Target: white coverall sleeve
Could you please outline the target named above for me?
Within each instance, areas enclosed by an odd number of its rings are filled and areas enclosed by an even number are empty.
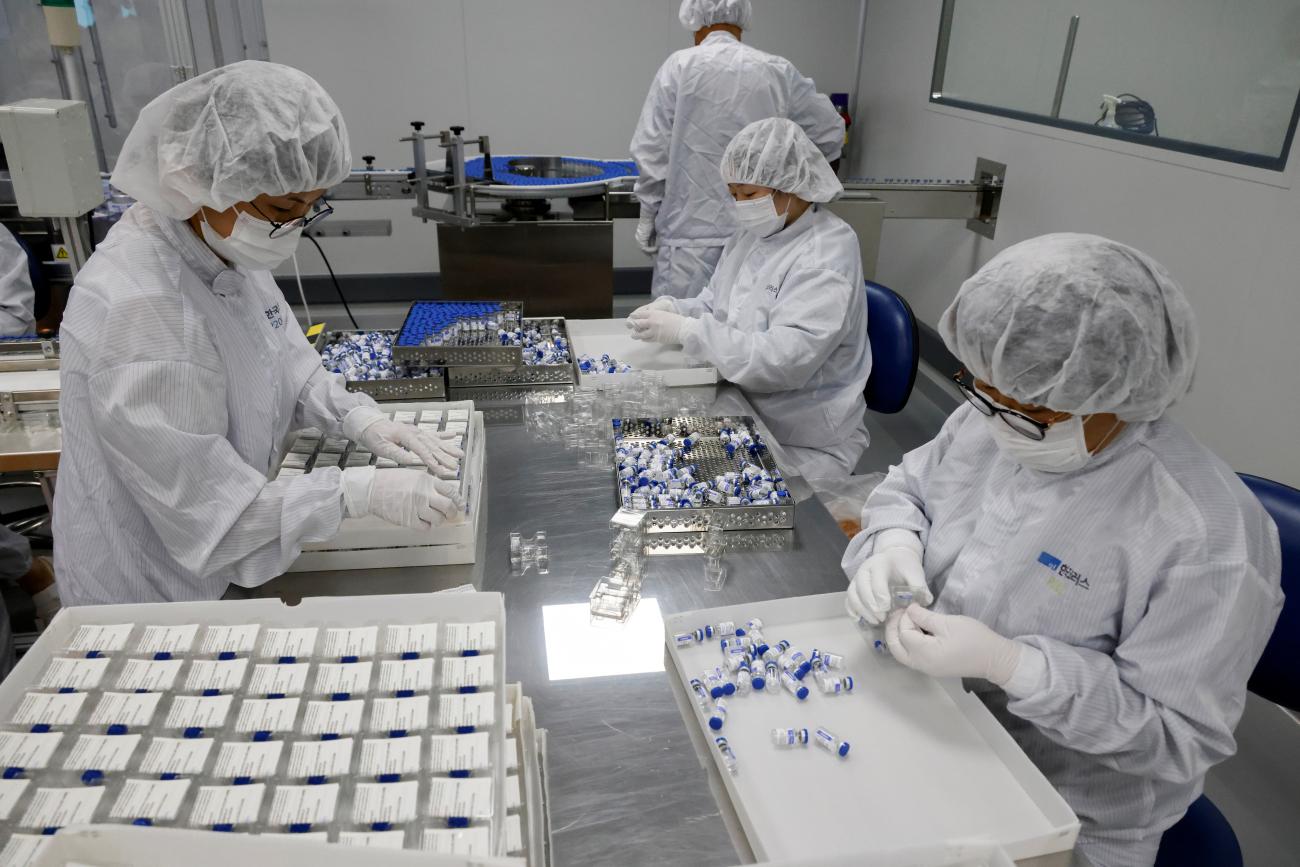
[[[841,157],[845,138],[845,122],[826,95],[818,93],[814,81],[804,76],[791,65],[788,70],[790,89],[789,119],[798,124],[823,154],[828,162],[833,162]]]
[[[343,514],[340,469],[332,468],[268,483],[263,473],[245,463],[226,438],[228,383],[222,373],[184,360],[132,361],[103,369],[88,380],[97,431],[110,466],[130,492],[169,554],[191,572],[204,576],[234,566],[234,583],[254,587],[282,573],[299,553],[303,542],[328,540],[336,533]]]
[[[633,188],[641,206],[642,214],[656,215],[664,198],[669,168],[669,161],[676,101],[676,85],[671,57],[661,67],[651,85],[630,145],[630,152],[637,165],[639,176]]]
[[[934,469],[943,459],[965,420],[974,409],[964,404],[951,414],[935,438],[904,455],[900,463],[891,467],[885,479],[874,490],[864,505],[861,519],[862,531],[852,538],[842,559],[842,566],[847,575],[854,576],[860,565],[874,553],[877,534],[890,529],[902,529],[918,533],[923,546],[928,544],[930,525],[926,500],[929,479]]]
[[[1145,613],[1110,655],[1038,635],[1017,637],[1024,647],[1022,663],[1007,686],[1009,711],[1037,726],[1050,739],[1070,749],[1096,756],[1101,763],[1124,773],[1184,784],[1199,780],[1210,767],[1235,753],[1234,730],[1244,709],[1246,685],[1281,610],[1281,594],[1251,563],[1202,561],[1173,565],[1154,583]]]
[[[34,314],[34,290],[29,275],[27,255],[7,227],[0,225],[0,336],[17,336],[32,333],[35,327]]]
[[[315,367],[308,376],[300,392],[294,418],[294,428],[316,427],[328,436],[342,436],[342,421],[350,411],[359,406],[377,407],[377,403],[368,394],[347,391],[343,376],[326,371],[316,356],[313,360]]]
[[[682,345],[690,356],[709,360],[724,378],[746,389],[759,393],[786,391],[805,386],[838,345],[847,327],[846,317],[851,293],[855,291],[843,274],[823,269],[805,269],[788,275],[780,289],[780,300],[772,307],[767,330],[752,332],[737,329],[711,315],[686,321],[682,329]]]

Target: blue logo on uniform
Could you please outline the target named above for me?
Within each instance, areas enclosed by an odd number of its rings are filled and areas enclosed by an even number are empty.
[[[1089,589],[1088,579],[1056,557],[1046,552],[1041,552],[1037,561],[1062,578],[1083,589]]]

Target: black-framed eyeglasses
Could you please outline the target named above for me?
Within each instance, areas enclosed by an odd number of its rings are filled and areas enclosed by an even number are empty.
[[[296,218],[282,222],[272,220],[253,203],[254,208],[272,227],[268,237],[275,239],[283,236],[297,229],[305,229],[311,225],[318,222],[333,213],[333,207],[323,197],[314,204],[316,211],[310,215]]]
[[[966,400],[976,408],[979,412],[987,417],[999,416],[1009,427],[1027,438],[1038,441],[1045,439],[1048,430],[1054,422],[1040,422],[1022,413],[997,405],[976,390],[974,376],[964,369],[955,373],[952,378],[961,391]]]

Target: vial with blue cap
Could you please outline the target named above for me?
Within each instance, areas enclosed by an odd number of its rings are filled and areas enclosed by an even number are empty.
[[[804,747],[809,743],[810,737],[808,728],[773,728],[770,735],[773,745],[781,748]]]
[[[788,672],[783,671],[780,675],[781,685],[798,700],[802,701],[806,699],[809,693],[807,687],[803,685]]]
[[[841,758],[846,758],[850,750],[850,743],[841,739],[827,729],[818,726],[814,733],[814,739],[818,745]]]
[[[765,682],[764,686],[765,692],[774,693],[780,690],[780,672],[779,668],[775,662],[769,662],[765,664],[764,677]]]
[[[730,774],[735,775],[738,773],[738,762],[736,757],[725,737],[720,736],[715,738],[714,743],[722,759],[724,765]]]
[[[715,731],[719,730],[724,726],[727,715],[727,703],[725,698],[720,698],[715,702],[710,716],[708,722],[710,728]]]

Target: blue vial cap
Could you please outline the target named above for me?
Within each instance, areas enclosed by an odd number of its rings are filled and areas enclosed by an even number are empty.
[[[736,688],[735,683],[728,682],[723,685],[723,695],[730,696],[735,694]]]
[[[237,786],[248,785],[252,784],[253,780],[252,776],[241,776],[233,778],[232,785]]]
[[[376,822],[371,824],[371,830],[376,832],[387,831],[391,829],[391,823],[387,822]]]
[[[340,663],[348,664],[355,663],[359,661],[359,657],[355,655],[348,655],[340,658]]]
[[[480,650],[462,650],[460,654],[463,657],[476,657],[480,655]]]
[[[478,686],[463,686],[458,688],[457,692],[461,694],[472,694],[478,692]]]
[[[100,781],[104,775],[102,771],[92,769],[90,770],[85,770],[81,776],[81,781],[87,785],[91,785]]]
[[[134,819],[131,823],[132,825],[148,827],[148,826],[152,826],[153,823],[151,819],[143,817]]]
[[[710,694],[711,698],[716,699],[723,697],[724,691],[721,686],[715,686],[710,689]]]
[[[271,731],[258,731],[254,732],[252,740],[256,742],[261,742],[270,740],[271,736]]]
[[[232,651],[222,651],[217,655],[217,659],[224,661],[232,660],[236,658],[236,653]]]
[[[6,768],[3,772],[3,779],[13,779],[21,777],[24,771],[22,767],[11,766]]]
[[[455,730],[457,734],[468,734],[476,732],[476,727],[472,725],[465,725],[463,726],[457,726]]]
[[[346,692],[340,692],[331,694],[331,701],[346,701],[350,699],[350,693]]]
[[[212,830],[215,832],[233,832],[235,826],[231,823],[220,823],[212,825]]]
[[[723,726],[723,721],[721,717],[714,716],[709,719],[709,727],[714,730],[720,730]]]
[[[292,656],[282,656],[277,659],[278,664],[292,664],[296,663],[296,657]]]
[[[452,778],[469,778],[471,775],[471,771],[466,769],[461,770],[453,770],[449,772],[448,776]]]
[[[172,654],[169,652],[162,651],[154,654],[153,659],[157,661],[166,661],[172,659]]]
[[[118,723],[108,726],[106,733],[108,735],[122,735],[126,734],[128,730],[126,725]]]
[[[742,627],[737,627],[734,634],[738,637],[743,637],[747,634],[745,629]]]
[[[47,827],[42,829],[41,834],[45,836],[52,836],[57,832],[58,828],[56,827]]]
[[[799,680],[803,680],[811,669],[811,663],[807,662],[800,664],[794,673],[794,677]]]
[[[49,724],[39,723],[32,726],[30,730],[31,733],[47,733],[51,731],[51,727]]]
[[[195,726],[184,728],[183,735],[184,738],[192,739],[201,737],[203,733],[203,727]]]
[[[847,742],[840,742],[837,752],[840,757],[846,757],[850,750],[850,744]]]
[[[447,827],[452,829],[459,828],[466,828],[470,826],[470,820],[466,817],[448,817],[446,820]]]
[[[756,658],[762,656],[770,649],[769,645],[765,643],[762,643],[755,646],[753,654]]]
[[[337,733],[325,733],[320,736],[320,741],[330,741],[339,739],[340,735]]]
[[[760,691],[764,689],[766,685],[766,681],[764,676],[755,674],[751,680],[751,685],[754,690],[758,690]]]
[[[86,653],[86,659],[95,659],[100,658],[104,655],[101,651],[95,650],[91,650]]]
[[[76,691],[73,687],[60,687],[57,692],[60,694],[70,694]]]
[[[419,653],[414,651],[406,651],[401,654],[401,660],[413,660],[419,658]]]
[[[144,689],[135,689],[133,692],[136,694],[145,694],[149,692],[150,692],[150,690]]]
[[[310,823],[294,823],[289,826],[289,833],[308,833],[312,827]]]
[[[176,773],[162,773],[159,778],[163,781],[172,781],[178,779],[180,775]]]
[[[394,730],[390,730],[389,735],[390,738],[398,738],[407,736],[407,730],[401,729]]]
[[[807,687],[801,686],[796,690],[796,696],[798,700],[805,700],[807,697],[809,691],[808,691]]]
[[[400,781],[401,775],[397,773],[384,773],[376,775],[376,781],[380,783],[392,783]]]
[[[396,698],[407,698],[415,696],[415,691],[410,689],[396,690],[394,694]]]
[[[211,688],[202,690],[202,695],[205,697],[211,697],[216,696],[220,694],[219,690],[214,688]]]
[[[321,785],[327,782],[327,777],[324,775],[314,775],[307,778],[307,785]]]
[[[286,694],[281,692],[276,693],[267,693],[266,696],[267,699],[281,699],[286,698]]]

